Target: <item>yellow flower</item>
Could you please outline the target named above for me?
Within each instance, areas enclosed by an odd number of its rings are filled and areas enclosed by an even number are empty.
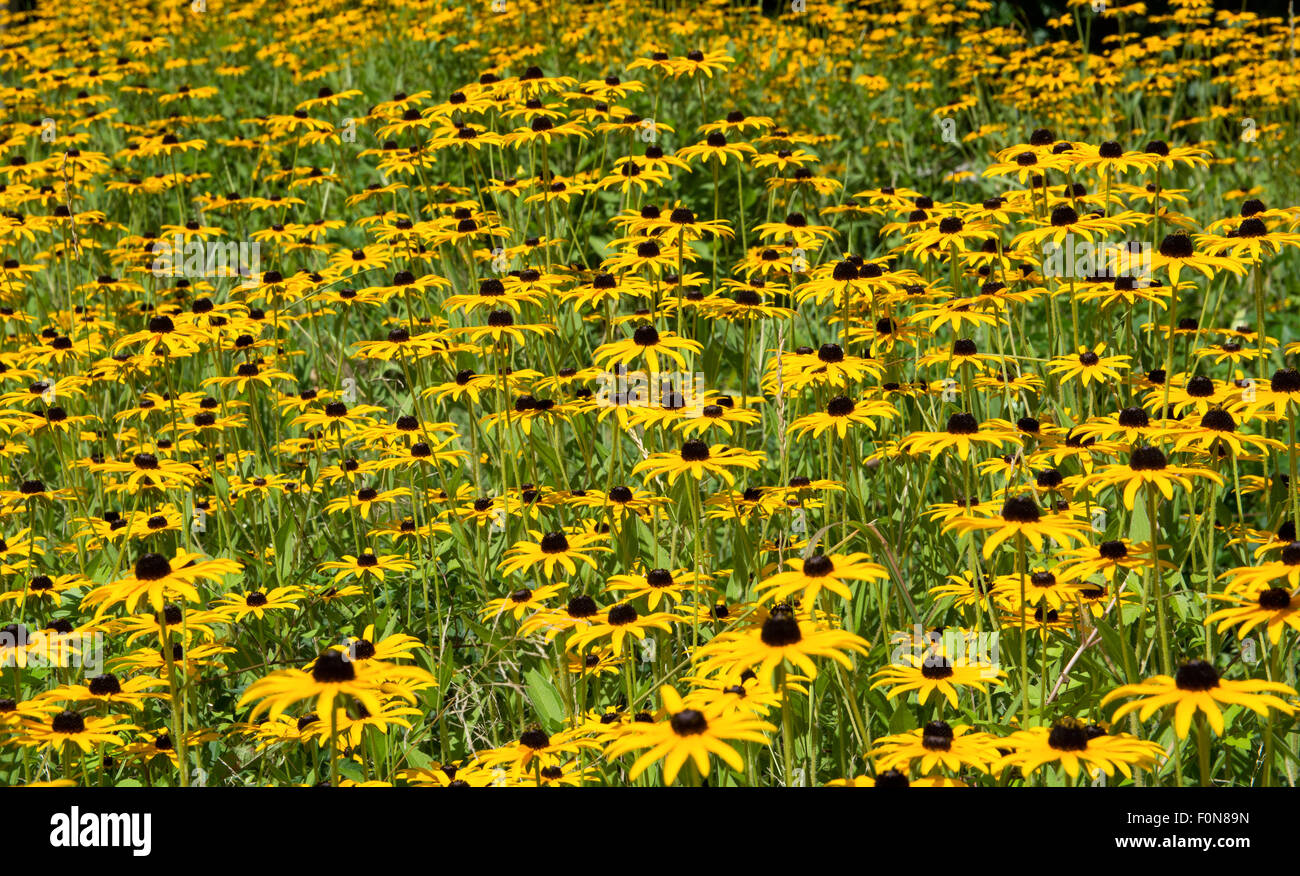
[[[666,476],[670,485],[685,473],[696,480],[702,480],[706,474],[716,474],[729,484],[734,484],[735,478],[731,468],[758,469],[765,454],[737,448],[730,448],[720,444],[709,446],[695,438],[682,443],[681,450],[656,453],[636,464],[632,469],[633,474],[644,473],[649,477]]]
[[[1085,723],[1073,718],[1064,718],[1049,727],[1035,727],[1015,732],[1001,742],[1001,746],[1012,748],[1011,752],[997,761],[996,768],[1000,770],[1008,766],[1017,766],[1023,775],[1028,776],[1047,764],[1058,763],[1072,779],[1078,777],[1081,765],[1091,773],[1098,771],[1110,777],[1117,770],[1126,777],[1131,777],[1133,768],[1152,769],[1165,751],[1159,743],[1141,740],[1127,733],[1112,734],[1098,725]]]
[[[82,600],[84,606],[98,606],[98,614],[102,615],[115,604],[122,603],[128,612],[133,611],[140,600],[146,598],[154,611],[161,612],[167,599],[179,596],[190,602],[198,602],[202,600],[195,584],[201,581],[220,581],[226,576],[239,572],[243,566],[233,560],[208,558],[198,553],[180,551],[171,559],[156,553],[146,553],[137,560],[132,573],[126,577],[91,590]]]
[[[774,674],[788,662],[812,678],[817,676],[817,669],[812,657],[830,658],[851,670],[852,662],[849,653],[867,654],[868,645],[862,638],[846,631],[822,626],[808,618],[799,618],[792,607],[784,603],[774,606],[761,625],[742,631],[724,631],[698,650],[696,657],[700,672],[706,674],[719,671],[732,678],[738,677],[748,669],[754,669],[759,679],[771,686]]]
[[[571,576],[577,574],[579,561],[594,569],[597,561],[588,554],[595,552],[610,551],[609,547],[599,544],[607,538],[597,533],[575,531],[555,531],[544,533],[531,533],[538,541],[518,541],[508,550],[498,567],[505,574],[527,570],[540,565],[546,578],[553,577],[557,567],[561,568]]]
[[[1145,721],[1165,706],[1174,706],[1174,726],[1178,736],[1184,739],[1188,734],[1193,716],[1198,712],[1203,714],[1216,734],[1223,735],[1225,727],[1221,706],[1240,705],[1264,717],[1270,709],[1290,716],[1296,709],[1275,694],[1296,697],[1296,691],[1284,684],[1262,680],[1234,681],[1222,678],[1211,664],[1202,660],[1191,660],[1179,667],[1175,676],[1158,675],[1139,683],[1120,686],[1103,696],[1101,705],[1126,697],[1138,697],[1114,710],[1113,720],[1117,721],[1131,712],[1137,711],[1139,720]]]
[[[886,580],[888,575],[883,567],[871,561],[866,553],[837,554],[825,555],[819,553],[802,559],[787,560],[791,570],[778,573],[762,580],[755,585],[755,590],[761,593],[760,601],[776,600],[784,603],[796,594],[804,604],[815,605],[821,590],[826,589],[847,601],[853,600],[853,593],[844,582],[850,580]]]
[[[689,757],[699,777],[706,780],[710,774],[710,754],[716,755],[738,772],[744,772],[744,759],[726,742],[733,740],[766,743],[767,733],[776,731],[775,726],[755,716],[752,712],[722,703],[696,708],[688,707],[673,688],[665,685],[659,689],[664,712],[663,719],[652,723],[635,723],[605,748],[606,757],[616,757],[633,750],[648,749],[632,765],[627,777],[633,781],[654,763],[664,760],[664,783],[672,785]]]
[[[1123,379],[1120,371],[1126,371],[1129,367],[1127,363],[1131,357],[1125,355],[1101,356],[1106,347],[1105,342],[1100,342],[1091,349],[1082,346],[1075,355],[1056,357],[1050,364],[1051,373],[1060,377],[1063,383],[1078,379],[1085,387],[1091,382],[1103,386],[1110,380],[1119,381]]]

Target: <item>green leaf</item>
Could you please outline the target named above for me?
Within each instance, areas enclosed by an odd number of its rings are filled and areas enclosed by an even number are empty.
[[[1104,650],[1107,654],[1121,654],[1127,646],[1120,634],[1112,625],[1102,618],[1094,619],[1095,627],[1101,637]],[[1131,684],[1139,679],[1122,679]]]
[[[467,619],[466,624],[479,640],[493,649],[505,653],[512,647],[509,642],[502,638],[480,623]]]
[[[410,746],[405,749],[405,757],[410,766],[417,769],[428,769],[432,765],[433,761],[428,755],[415,746]]]
[[[552,728],[562,723],[565,711],[561,697],[549,678],[538,669],[534,668],[525,673],[525,681],[528,697],[538,715]]]
[[[905,701],[900,701],[890,719],[889,725],[892,735],[914,729],[918,726],[912,711]]]
[[[1242,751],[1249,751],[1253,749],[1254,745],[1253,741],[1249,738],[1245,737],[1227,736],[1222,739],[1223,744]]]
[[[554,478],[556,484],[564,484],[567,480],[561,467],[555,448],[548,443],[544,432],[540,436],[536,434],[532,437],[540,437],[544,440],[531,442],[532,450],[544,463]]]
[[[1148,541],[1151,530],[1150,522],[1147,517],[1147,504],[1142,501],[1135,501],[1128,534],[1129,539],[1135,543]]]
[[[294,554],[297,541],[297,522],[292,513],[288,513],[276,532],[274,540],[276,554],[275,561],[282,579],[287,579],[294,570],[295,560]]]
[[[365,777],[362,768],[361,764],[349,759],[347,760],[340,760],[338,764],[338,771],[343,778],[347,778],[359,783],[365,781]]]

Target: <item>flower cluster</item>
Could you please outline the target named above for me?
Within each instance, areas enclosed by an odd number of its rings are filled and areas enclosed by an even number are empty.
[[[773,15],[732,5],[494,3],[213,1],[161,11],[142,1],[0,14],[0,457],[0,781],[11,783],[544,785],[697,784],[935,785],[1295,782],[1300,549],[1295,420],[1300,414],[1300,327],[1286,281],[1300,259],[1300,217],[1287,132],[1299,76],[1286,22],[1174,0],[1169,14],[1076,2],[1043,33],[1023,33],[1005,8],[973,0],[810,5]],[[1118,35],[1089,40],[1096,20],[1119,24]]]

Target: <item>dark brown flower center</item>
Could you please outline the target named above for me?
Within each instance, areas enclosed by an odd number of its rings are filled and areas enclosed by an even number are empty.
[[[946,430],[949,434],[958,435],[965,435],[974,434],[979,431],[979,423],[972,414],[964,412],[951,414],[947,424]]]
[[[1208,430],[1219,432],[1236,432],[1236,423],[1234,419],[1227,411],[1220,408],[1214,408],[1206,412],[1201,418],[1201,427]]]
[[[1124,558],[1128,556],[1128,550],[1126,546],[1122,541],[1113,540],[1101,543],[1098,547],[1098,552],[1100,557],[1107,560],[1116,560]]]
[[[651,325],[642,325],[635,330],[633,336],[633,342],[639,346],[646,347],[656,346],[660,340],[659,333],[655,327]]]
[[[1243,219],[1238,228],[1238,236],[1245,238],[1254,238],[1266,236],[1269,231],[1263,221],[1254,217]]]
[[[803,575],[810,577],[824,577],[831,574],[834,570],[834,566],[831,558],[818,554],[805,559],[803,563]]]
[[[921,739],[922,746],[931,751],[950,751],[954,736],[953,730],[946,722],[936,720],[928,723],[923,729]]]
[[[877,774],[873,787],[880,788],[905,788],[911,785],[906,775],[897,769],[891,769]]]
[[[954,670],[949,660],[944,657],[930,657],[923,661],[921,668],[921,673],[924,678],[931,680],[941,680],[953,677]]]
[[[672,574],[669,570],[660,568],[649,571],[646,576],[646,581],[649,587],[659,588],[668,587],[674,583]]]
[[[170,564],[166,558],[159,554],[153,553],[148,553],[139,558],[135,565],[134,571],[136,579],[150,581],[163,579],[171,573]]]
[[[1081,751],[1086,750],[1089,739],[1088,732],[1084,723],[1072,718],[1068,718],[1054,723],[1049,732],[1048,743],[1051,748],[1058,751]]]
[[[628,603],[622,603],[611,608],[607,615],[607,622],[613,626],[623,626],[634,622],[640,617],[635,607]]]
[[[1273,392],[1292,394],[1300,393],[1300,371],[1293,368],[1277,370],[1271,379],[1270,386]]]
[[[671,728],[676,735],[681,736],[699,735],[707,730],[708,724],[702,712],[694,709],[685,709],[672,715],[670,722]]]
[[[1142,446],[1133,449],[1130,456],[1130,468],[1135,471],[1156,471],[1165,469],[1167,465],[1167,459],[1162,451],[1157,447]]]
[[[1260,592],[1258,599],[1258,605],[1263,609],[1275,611],[1282,610],[1289,608],[1291,603],[1291,597],[1290,592],[1283,588],[1273,587]]]
[[[820,361],[828,363],[836,363],[844,361],[845,355],[842,348],[838,344],[830,343],[822,345],[819,349],[817,355]]]
[[[1033,523],[1039,521],[1041,517],[1041,510],[1037,502],[1031,496],[1018,496],[1007,499],[1004,503],[1001,514],[1005,521],[1015,523]]]
[[[573,618],[588,618],[596,615],[598,611],[596,603],[590,596],[584,595],[580,595],[570,599],[566,608],[568,615]]]
[[[352,663],[342,652],[331,650],[320,655],[313,666],[311,674],[314,680],[319,683],[330,684],[338,684],[354,680],[356,676],[355,669]]]
[[[851,399],[846,396],[840,396],[831,399],[827,406],[826,411],[829,416],[836,417],[847,417],[853,413],[855,409],[855,404]]]
[[[708,460],[710,456],[709,448],[703,441],[696,439],[683,442],[680,452],[681,458],[687,462],[700,462]]]
[[[1180,690],[1192,692],[1200,692],[1207,691],[1219,686],[1219,675],[1211,664],[1203,660],[1191,660],[1179,667],[1175,677],[1176,687]]]
[[[545,534],[542,538],[540,543],[540,547],[543,553],[550,554],[556,554],[563,553],[569,549],[569,543],[564,533],[557,531],[552,531]]]
[[[56,733],[73,735],[83,733],[86,728],[83,716],[68,709],[53,718],[51,728]]]
[[[1053,209],[1051,216],[1051,222],[1052,226],[1060,227],[1071,225],[1077,222],[1079,218],[1078,213],[1071,207],[1067,205],[1062,205]]]
[[[760,633],[760,640],[769,647],[779,648],[795,644],[802,639],[802,634],[793,610],[790,606],[783,603],[773,607],[768,618],[764,621]]]
[[[1178,259],[1188,259],[1194,254],[1194,247],[1191,239],[1186,233],[1177,233],[1166,236],[1159,245],[1159,254],[1167,258]]]
[[[1280,555],[1280,559],[1283,564],[1290,566],[1300,566],[1300,542],[1293,541],[1282,548]]]
[[[1150,423],[1149,414],[1142,408],[1134,406],[1123,409],[1119,414],[1117,420],[1118,424],[1123,427],[1129,429],[1144,428],[1149,427]]]
[[[541,750],[547,748],[550,744],[549,736],[539,728],[531,728],[523,733],[520,738],[520,744],[532,750]]]
[[[88,686],[90,693],[95,696],[109,696],[115,694],[121,693],[121,688],[120,683],[116,676],[112,674],[101,674],[90,679]]]

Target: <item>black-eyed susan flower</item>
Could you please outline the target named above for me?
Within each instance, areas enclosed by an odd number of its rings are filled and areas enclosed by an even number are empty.
[[[1219,579],[1226,580],[1226,588],[1229,593],[1245,593],[1252,594],[1259,590],[1281,585],[1283,581],[1292,588],[1300,588],[1300,542],[1288,542],[1281,546],[1277,559],[1264,561],[1254,566],[1234,567],[1221,575]]]
[[[932,693],[942,694],[954,709],[958,708],[958,693],[961,688],[984,690],[991,684],[1003,684],[1004,673],[994,666],[955,655],[950,656],[943,653],[928,654],[924,657],[914,654],[900,654],[901,662],[887,666],[875,673],[876,680],[872,685],[872,689],[884,687],[888,700],[915,691],[921,704],[926,703]]]
[[[218,615],[231,621],[240,622],[251,616],[260,620],[270,611],[295,611],[298,607],[297,602],[306,595],[299,589],[290,585],[266,590],[253,590],[246,593],[231,593],[223,595],[214,611]]]
[[[1192,269],[1207,278],[1212,278],[1216,271],[1225,271],[1238,275],[1246,274],[1247,268],[1244,260],[1237,256],[1221,256],[1198,252],[1191,237],[1184,233],[1174,233],[1166,236],[1161,242],[1157,250],[1151,257],[1150,271],[1162,270],[1166,272],[1171,283],[1177,284],[1184,269]]]
[[[1101,573],[1108,581],[1114,581],[1121,572],[1126,573],[1151,567],[1151,546],[1149,542],[1134,543],[1127,539],[1105,541],[1095,545],[1086,545],[1061,551],[1057,556],[1061,561],[1053,570],[1058,577],[1073,580],[1084,580]],[[1161,568],[1173,568],[1172,564],[1164,560],[1159,560]],[[1168,545],[1159,545],[1160,550],[1168,550]]]
[[[962,780],[939,775],[932,775],[909,779],[908,773],[895,769],[880,770],[875,776],[864,775],[827,781],[826,787],[900,788],[915,787],[968,787]]]
[[[101,673],[86,679],[82,684],[64,684],[42,693],[37,698],[38,702],[61,703],[78,703],[82,702],[122,704],[134,709],[142,709],[150,699],[167,699],[169,694],[155,690],[168,686],[165,680],[144,675],[136,675],[123,679],[112,673]]]
[[[22,735],[17,738],[18,745],[38,749],[49,748],[60,754],[73,746],[88,754],[98,746],[103,745],[115,748],[124,744],[120,734],[135,729],[135,725],[129,723],[116,716],[93,716],[70,710],[65,710],[44,720],[31,720],[24,722]]]
[[[549,641],[571,630],[584,628],[596,622],[607,611],[599,606],[593,598],[585,594],[579,594],[570,598],[563,609],[551,609],[543,606],[523,620],[519,627],[519,635],[524,636],[542,633]]]
[[[388,490],[383,490],[371,487],[363,487],[346,495],[330,500],[325,506],[325,512],[332,514],[357,511],[363,519],[368,520],[375,507],[392,503],[410,494],[409,488],[399,487]]]
[[[486,619],[495,619],[507,614],[511,615],[516,621],[521,620],[525,614],[547,610],[546,601],[558,595],[567,585],[560,583],[552,583],[534,589],[524,588],[513,591],[504,597],[488,601],[480,610],[480,615]]]
[[[403,556],[396,554],[377,554],[370,550],[366,550],[357,555],[344,554],[341,559],[326,561],[320,564],[320,571],[335,571],[333,580],[335,584],[348,578],[363,580],[373,579],[382,582],[389,572],[403,572],[413,570],[416,566]]]
[[[506,553],[498,567],[506,574],[539,567],[546,577],[553,577],[558,567],[572,576],[577,574],[579,562],[595,570],[597,563],[591,553],[606,552],[611,549],[602,543],[608,539],[601,534],[592,532],[555,530],[546,533],[536,532],[531,534],[536,541],[521,540],[515,543]]]
[[[515,743],[478,753],[478,759],[482,766],[491,769],[508,768],[514,779],[527,778],[530,772],[535,776],[548,766],[567,762],[572,757],[583,751],[599,747],[596,741],[585,737],[579,727],[548,734],[542,727],[535,725],[526,728]]]
[[[1017,434],[1012,424],[999,420],[981,422],[968,412],[950,414],[946,427],[940,431],[913,431],[903,439],[903,447],[908,452],[915,453],[928,452],[933,458],[948,450],[956,450],[960,459],[968,459],[972,449],[978,445],[997,447],[1018,443]]]
[[[669,633],[680,619],[676,616],[666,612],[652,612],[642,616],[630,602],[623,602],[610,607],[602,619],[598,616],[585,626],[576,630],[566,642],[566,651],[575,649],[582,654],[593,643],[608,639],[610,652],[614,657],[623,654],[629,636],[642,641],[654,628]]]
[[[1221,633],[1236,626],[1238,639],[1242,639],[1258,626],[1263,625],[1271,643],[1278,644],[1286,627],[1300,633],[1300,597],[1282,587],[1269,587],[1258,591],[1257,595],[1231,595],[1209,594],[1210,598],[1228,602],[1229,606],[1209,614],[1203,622],[1208,626],[1218,623],[1217,631]]]
[[[706,573],[685,569],[672,570],[660,568],[647,570],[643,573],[610,575],[605,589],[619,598],[631,600],[645,597],[647,606],[652,613],[659,605],[661,601],[678,602],[687,594],[695,594],[697,600],[703,596],[711,596],[714,590],[707,582],[713,577]]]
[[[998,771],[1009,766],[1017,767],[1023,775],[1030,776],[1046,765],[1059,765],[1071,779],[1078,778],[1081,768],[1088,773],[1101,772],[1110,777],[1117,771],[1130,779],[1134,769],[1153,769],[1165,752],[1159,743],[1139,739],[1126,733],[1112,734],[1102,726],[1067,717],[1054,722],[1050,727],[1042,726],[1017,731],[1001,742],[1010,752],[996,761]]]
[[[877,429],[877,419],[891,419],[897,416],[897,409],[890,402],[875,400],[855,400],[843,395],[829,399],[824,410],[798,418],[789,427],[789,432],[802,436],[811,434],[815,438],[832,429],[838,438],[844,439],[852,427],[863,426],[872,430]]]
[[[632,467],[632,474],[644,473],[648,477],[666,476],[669,484],[673,484],[683,475],[688,475],[695,480],[701,480],[708,474],[717,475],[729,484],[735,484],[735,475],[730,469],[739,468],[757,471],[765,454],[720,444],[708,445],[697,439],[691,439],[684,442],[678,451],[669,451],[653,454]]]
[[[1119,381],[1123,379],[1121,372],[1129,368],[1128,362],[1131,357],[1124,355],[1102,356],[1106,348],[1105,342],[1100,342],[1091,349],[1081,348],[1077,353],[1056,358],[1049,365],[1050,372],[1059,377],[1062,382],[1080,381],[1084,387],[1092,383],[1104,385],[1109,381]]]
[[[1172,439],[1174,452],[1192,449],[1213,451],[1225,448],[1238,455],[1252,451],[1265,453],[1284,450],[1286,445],[1275,439],[1238,430],[1238,420],[1230,413],[1222,408],[1211,408],[1189,423],[1184,421],[1169,430],[1165,437]]]
[[[636,723],[606,747],[606,756],[613,757],[635,750],[648,749],[636,759],[628,773],[629,780],[635,780],[650,766],[662,760],[665,784],[673,784],[688,758],[701,780],[711,775],[710,755],[715,755],[739,772],[744,772],[744,759],[727,741],[767,742],[767,734],[776,730],[775,726],[757,717],[750,710],[731,707],[727,702],[690,708],[672,687],[660,687],[665,719],[649,723]]]
[[[1187,736],[1194,715],[1199,712],[1204,715],[1215,734],[1222,735],[1225,729],[1222,707],[1238,705],[1264,716],[1271,710],[1291,715],[1295,708],[1278,695],[1295,697],[1295,690],[1282,683],[1263,680],[1234,681],[1222,678],[1212,664],[1198,659],[1188,661],[1179,667],[1175,676],[1158,675],[1139,683],[1123,685],[1107,693],[1101,700],[1102,706],[1121,698],[1136,697],[1115,710],[1112,720],[1118,720],[1131,712],[1137,712],[1140,721],[1145,721],[1165,706],[1174,706],[1174,727],[1180,739]]]
[[[953,518],[944,524],[943,530],[963,533],[989,531],[982,554],[987,560],[1001,543],[1012,538],[1023,538],[1040,552],[1048,539],[1059,545],[1066,546],[1087,540],[1086,532],[1090,524],[1071,515],[1044,511],[1032,496],[1013,496],[1004,501],[999,513],[988,516],[961,515]]]
[[[1122,488],[1122,498],[1126,508],[1132,509],[1137,492],[1144,487],[1157,490],[1168,500],[1173,500],[1175,487],[1190,491],[1195,478],[1206,479],[1222,486],[1222,477],[1209,469],[1171,464],[1161,449],[1151,446],[1133,447],[1128,463],[1113,464],[1096,470],[1084,478],[1085,483],[1102,487]]]
[[[625,366],[643,360],[651,373],[660,371],[660,357],[676,364],[681,370],[687,367],[686,352],[697,355],[703,351],[702,345],[695,341],[674,336],[670,333],[661,333],[652,325],[643,325],[636,329],[631,338],[602,345],[593,352],[593,360],[597,366],[607,368],[619,365]]]
[[[179,551],[171,558],[155,553],[142,554],[136,561],[131,574],[114,582],[96,587],[84,596],[83,605],[96,606],[101,615],[114,605],[121,603],[128,612],[133,611],[141,599],[147,599],[154,611],[162,611],[168,598],[181,597],[190,602],[198,602],[202,600],[195,585],[202,581],[218,582],[227,576],[238,573],[242,567],[238,562],[228,559],[210,558],[198,553]]]
[[[337,650],[328,650],[320,655],[311,665],[310,671],[299,669],[280,670],[250,684],[238,702],[239,707],[256,702],[250,714],[252,719],[263,713],[273,719],[295,703],[314,699],[316,716],[327,725],[338,722],[335,709],[342,696],[352,697],[371,714],[382,713],[381,686],[385,686],[382,693],[390,693],[403,682],[433,683],[434,679],[428,672],[413,666],[399,667],[374,661],[349,660],[347,653]]]
[[[952,772],[958,772],[967,767],[986,773],[999,757],[997,738],[988,733],[977,731],[967,725],[952,725],[940,720],[935,720],[918,729],[881,738],[867,755],[875,760],[878,772],[894,770],[905,773],[914,765],[922,776],[930,773],[941,767]]]
[[[805,558],[787,560],[790,570],[779,572],[763,579],[754,585],[761,601],[775,600],[781,603],[789,602],[792,596],[798,596],[801,603],[812,605],[816,603],[823,588],[850,602],[854,597],[847,581],[873,581],[886,580],[888,575],[883,566],[871,561],[868,554],[859,552],[848,554],[814,554]]]
[[[868,649],[866,641],[850,632],[821,624],[809,618],[800,618],[789,604],[774,605],[761,625],[742,631],[728,631],[720,633],[697,652],[700,672],[710,673],[717,671],[736,678],[748,670],[753,670],[759,679],[770,685],[777,670],[789,663],[810,677],[816,677],[817,669],[813,657],[828,658],[848,668],[852,667],[851,653],[866,654]]]
[[[720,166],[725,166],[730,159],[743,164],[746,157],[754,155],[757,151],[754,146],[747,142],[729,140],[726,134],[717,131],[708,134],[704,141],[682,147],[676,151],[677,157],[688,162],[698,160],[706,163],[715,163]]]

